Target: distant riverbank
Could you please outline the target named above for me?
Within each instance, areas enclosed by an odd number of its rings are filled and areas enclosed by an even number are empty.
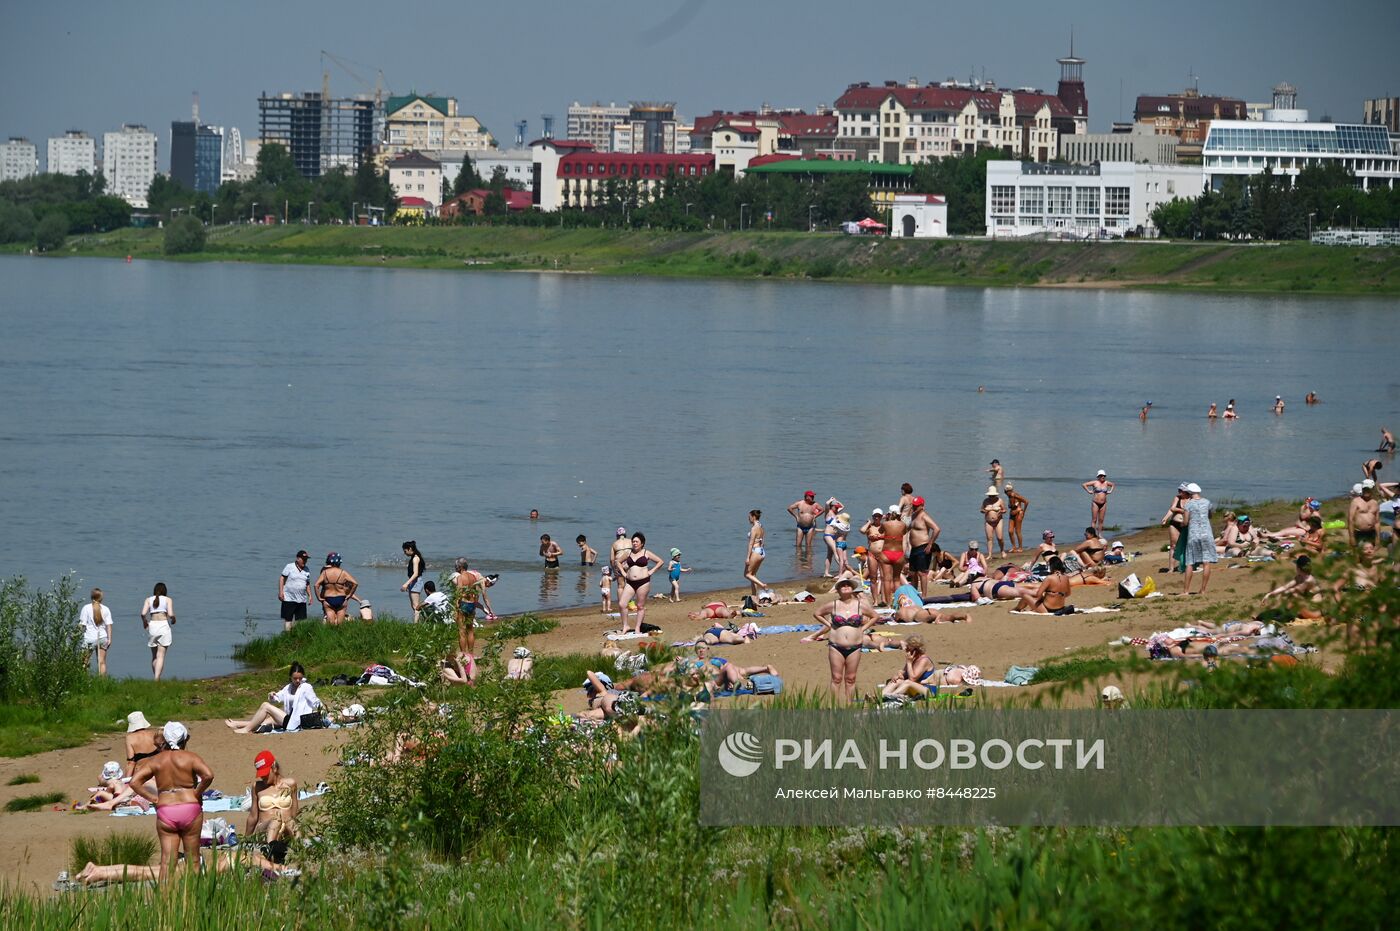
[[[685,232],[497,226],[385,227],[290,226],[212,227],[204,252],[178,260],[496,270],[521,270],[695,278],[824,279],[870,283],[1031,287],[1152,288],[1239,292],[1400,295],[1400,248],[1355,249],[1296,243],[1272,245],[1148,242],[1018,242],[999,240],[895,240],[824,233]],[[127,229],[105,234],[71,238],[55,255],[162,258],[163,231]]]

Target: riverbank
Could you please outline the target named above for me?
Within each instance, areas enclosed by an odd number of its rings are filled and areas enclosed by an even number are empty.
[[[1152,242],[1016,242],[1001,240],[893,240],[825,233],[684,232],[499,226],[383,227],[301,226],[222,226],[210,230],[204,252],[177,260],[488,270],[522,270],[690,278],[838,280],[869,283],[1012,287],[1150,288],[1229,292],[1400,295],[1400,248],[1350,249],[1298,243],[1260,244]],[[163,230],[124,229],[111,233],[71,238],[56,255],[163,258]]]

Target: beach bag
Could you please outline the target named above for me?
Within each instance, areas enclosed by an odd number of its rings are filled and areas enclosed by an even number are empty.
[[[1134,597],[1139,598],[1145,598],[1157,591],[1153,577],[1149,576],[1143,582],[1141,587]]]
[[[299,719],[299,730],[323,729],[328,728],[329,724],[322,712],[318,711],[301,715]]]
[[[755,694],[781,694],[783,686],[782,679],[776,675],[764,674],[756,674],[750,677]]]
[[[1137,597],[1138,592],[1142,589],[1143,584],[1138,578],[1135,572],[1125,578],[1119,583],[1118,592],[1120,598],[1129,599]]]

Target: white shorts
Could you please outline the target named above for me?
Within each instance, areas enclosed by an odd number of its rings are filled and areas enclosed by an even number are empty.
[[[90,639],[85,635],[83,645],[84,650],[100,649],[105,650],[109,648],[110,640],[106,633],[102,631],[96,639]]]
[[[158,646],[163,647],[169,647],[172,643],[172,633],[170,623],[163,621],[150,621],[147,629],[148,637],[148,646],[153,648]]]

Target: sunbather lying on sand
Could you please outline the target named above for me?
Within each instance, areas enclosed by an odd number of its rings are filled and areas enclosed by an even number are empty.
[[[712,602],[697,611],[689,613],[688,617],[692,620],[726,620],[741,617],[741,610],[737,607],[731,607],[721,602]]]
[[[85,804],[77,806],[77,810],[99,810],[110,811],[121,805],[135,805],[144,811],[150,807],[149,802],[139,796],[123,781],[121,765],[115,761],[109,761],[104,765],[101,776],[100,785],[88,788],[92,798]]]
[[[900,622],[945,623],[970,622],[972,617],[966,613],[941,612],[931,607],[917,603],[913,597],[907,594],[897,595],[894,618]]]

